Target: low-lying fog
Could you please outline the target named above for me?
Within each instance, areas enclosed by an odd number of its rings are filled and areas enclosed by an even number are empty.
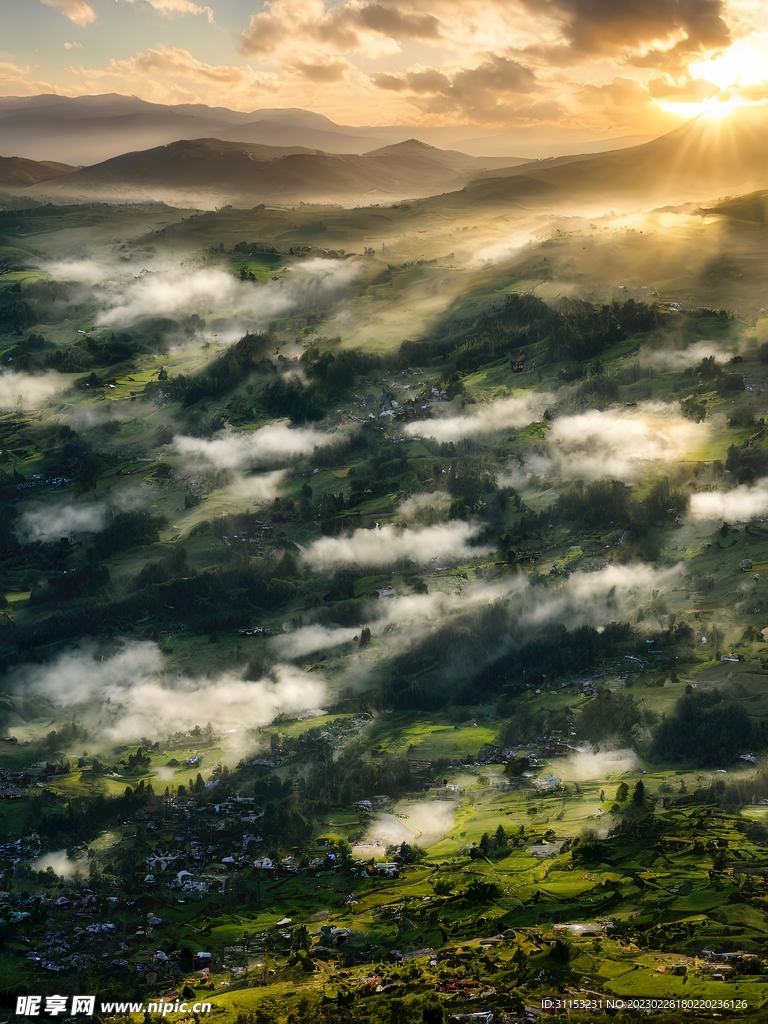
[[[217,731],[254,729],[272,722],[278,714],[320,709],[326,697],[325,681],[318,672],[310,676],[288,664],[276,664],[262,680],[250,681],[233,671],[224,671],[209,677],[178,676],[167,673],[164,656],[156,643],[129,641],[114,653],[104,655],[93,644],[86,642],[60,654],[48,664],[20,666],[9,671],[6,685],[11,692],[24,696],[38,695],[49,699],[79,725],[95,742],[124,743],[142,739],[162,740],[169,735],[211,722]]]
[[[414,802],[403,801],[398,803],[392,812],[378,814],[366,833],[364,841],[353,848],[353,856],[365,859],[372,857],[383,859],[388,846],[398,845],[402,843],[415,844],[425,849],[439,842],[453,827],[456,807],[452,802],[431,800]]]

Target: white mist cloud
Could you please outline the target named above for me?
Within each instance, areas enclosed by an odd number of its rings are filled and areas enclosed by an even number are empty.
[[[499,487],[511,487],[518,490],[523,489],[530,480],[532,475],[531,471],[526,471],[520,464],[514,464],[498,476],[497,480]]]
[[[659,369],[679,372],[697,365],[704,359],[714,357],[716,363],[721,364],[726,362],[732,357],[733,353],[724,351],[713,342],[702,341],[689,345],[686,349],[664,348],[655,348],[645,345],[639,350],[638,359],[642,366],[651,366]]]
[[[253,432],[237,432],[230,428],[221,431],[211,440],[177,434],[173,441],[173,446],[180,455],[193,457],[218,469],[243,470],[260,466],[279,464],[297,457],[311,454],[316,447],[339,441],[339,437],[313,428],[292,428],[288,426],[288,420],[271,423]]]
[[[63,390],[68,384],[67,378],[54,372],[38,376],[33,376],[23,373],[5,371],[0,374],[0,410],[8,410],[16,408],[20,397],[23,410],[36,409],[40,407],[59,391]]]
[[[249,502],[257,504],[272,500],[277,497],[286,474],[286,470],[276,470],[270,472],[251,475],[237,475],[231,484],[227,486],[226,491],[238,502]],[[217,500],[221,501],[221,493]]]
[[[352,639],[364,624],[370,628],[374,642],[345,661],[344,680],[349,685],[369,684],[380,665],[389,658],[403,655],[440,630],[449,631],[445,636],[465,638],[459,643],[456,657],[447,659],[446,670],[461,678],[525,641],[534,629],[550,622],[560,622],[570,630],[582,625],[605,626],[614,621],[627,621],[639,608],[648,605],[653,591],[665,592],[677,586],[685,570],[682,564],[659,570],[640,562],[624,566],[609,565],[597,572],[577,572],[550,587],[532,586],[523,573],[507,574],[492,583],[484,580],[467,581],[452,590],[436,589],[442,584],[430,577],[430,593],[404,595],[381,601],[372,599],[365,607],[359,626],[342,628],[309,625],[269,641],[272,649],[279,657],[300,658],[315,651],[335,647]],[[489,648],[481,617],[494,610],[495,643]],[[472,637],[477,637],[476,650],[472,650]]]
[[[692,495],[688,514],[693,520],[740,522],[768,514],[768,477],[749,485],[741,485],[729,491],[702,492]]]
[[[15,527],[14,531],[18,539],[25,543],[57,541],[63,537],[70,537],[85,533],[95,533],[105,529],[108,517],[108,507],[103,504],[89,504],[75,505],[70,503],[56,504],[38,504],[24,511]]]
[[[354,261],[314,258],[291,266],[282,279],[261,284],[242,282],[226,270],[214,267],[198,268],[158,261],[151,263],[139,276],[127,275],[123,267],[91,259],[48,263],[43,267],[54,280],[79,283],[92,289],[101,308],[96,320],[103,326],[127,325],[145,317],[187,317],[193,314],[237,317],[250,323],[263,323],[294,308],[306,305],[324,306],[339,298],[360,273],[360,265]]]
[[[678,407],[658,402],[650,402],[631,409],[591,410],[583,414],[559,417],[552,423],[547,436],[548,456],[528,458],[527,465],[533,472],[542,475],[557,475],[564,479],[594,480],[609,477],[620,480],[630,478],[654,462],[670,463],[677,462],[706,443],[711,429],[710,423],[695,423],[681,416]]]
[[[450,495],[443,491],[435,491],[433,492],[421,492],[410,495],[407,499],[403,500],[398,506],[398,510],[403,516],[408,517],[412,516],[421,510],[426,508],[445,509],[450,505],[452,499]]]
[[[114,277],[115,271],[109,264],[90,259],[65,260],[53,261],[44,265],[45,270],[51,278],[57,281],[82,284],[91,287],[104,283]],[[128,280],[127,275],[123,272],[122,276]]]
[[[358,631],[354,628],[330,626],[310,625],[274,638],[270,642],[270,646],[279,656],[291,659],[301,657],[312,652],[333,647],[352,640]]]
[[[45,854],[31,862],[31,867],[37,871],[46,871],[50,866],[56,875],[68,880],[73,878],[77,874],[87,876],[89,868],[87,857],[83,856],[72,860],[64,849]]]
[[[358,529],[350,537],[334,538],[326,537],[314,542],[304,553],[305,559],[315,568],[329,568],[335,565],[348,564],[379,566],[388,565],[404,559],[423,565],[440,559],[455,561],[464,558],[473,558],[480,554],[493,550],[493,545],[470,546],[470,542],[478,535],[480,527],[461,521],[419,529],[400,529],[390,524],[378,529]]]
[[[565,580],[557,592],[530,593],[530,606],[525,608],[521,616],[522,626],[535,626],[547,621],[559,621],[571,629],[581,625],[599,626],[628,618],[636,609],[648,603],[654,590],[665,591],[677,584],[684,573],[684,567],[681,563],[669,568],[659,569],[644,563],[635,563],[628,565],[610,565],[597,572],[575,572]]]
[[[94,738],[125,742],[143,737],[158,739],[174,732],[211,722],[215,729],[251,729],[267,724],[281,712],[290,713],[319,708],[325,698],[325,680],[315,672],[311,677],[289,665],[277,665],[269,677],[256,681],[245,681],[232,671],[205,678],[172,677],[165,674],[163,656],[154,643],[131,642],[115,655],[100,660],[93,647],[83,645],[62,654],[49,665],[25,666],[12,674],[12,687],[19,692],[40,694],[71,711]]]
[[[552,395],[546,393],[526,392],[520,395],[498,400],[486,405],[471,406],[461,415],[439,416],[440,405],[432,406],[437,418],[408,424],[404,429],[405,434],[433,437],[439,441],[457,440],[461,438],[490,434],[509,428],[520,428],[539,420],[547,406],[552,402]]]

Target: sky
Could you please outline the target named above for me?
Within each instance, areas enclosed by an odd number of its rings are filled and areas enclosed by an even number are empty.
[[[350,125],[477,126],[479,131],[536,130],[552,137],[575,131],[605,138],[656,136],[703,112],[713,116],[744,103],[760,103],[768,99],[768,0],[331,0],[208,0],[0,0],[0,95],[120,93],[159,103],[205,103],[245,111],[267,107],[302,107]]]

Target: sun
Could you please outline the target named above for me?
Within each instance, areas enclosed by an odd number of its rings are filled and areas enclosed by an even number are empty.
[[[726,100],[708,100],[699,105],[702,107],[700,115],[703,119],[710,120],[721,120],[731,114],[737,109],[747,104],[736,98],[730,98]]]
[[[738,109],[749,104],[737,97],[731,97],[722,101],[715,98],[702,100],[694,103],[668,102],[660,101],[659,106],[665,112],[689,119],[700,118],[708,120],[721,120],[734,113]]]

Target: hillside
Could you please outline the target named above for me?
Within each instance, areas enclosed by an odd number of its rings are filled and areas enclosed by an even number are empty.
[[[407,198],[461,188],[470,177],[507,163],[502,158],[477,159],[458,152],[439,150],[413,139],[362,154],[331,154],[302,147],[282,148],[198,138],[125,155],[67,174],[51,188],[57,195],[81,195],[84,191],[95,197],[113,200],[137,198],[167,199],[169,193],[202,203],[212,196],[249,205],[267,202],[333,202]]]
[[[0,186],[17,187],[28,187],[64,175],[74,170],[71,166],[51,161],[45,161],[39,162],[17,157],[0,157]]]
[[[734,191],[742,193],[768,186],[768,111],[764,108],[746,107],[721,120],[700,117],[657,139],[639,146],[588,156],[529,162],[511,169],[508,174],[533,176],[562,190],[564,195],[576,197],[645,197],[662,200],[666,203],[702,198]]]

